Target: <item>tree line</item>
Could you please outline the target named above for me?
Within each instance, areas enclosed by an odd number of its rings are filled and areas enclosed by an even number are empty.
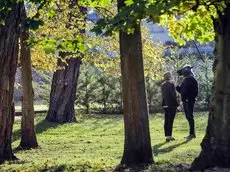
[[[103,67],[94,63],[87,63],[87,61],[81,65],[80,74],[78,80],[77,88],[76,93],[75,108],[77,114],[80,113],[101,113],[107,114],[116,113],[121,114],[123,110],[121,83],[121,77],[118,75],[114,75],[115,71],[107,70],[107,65]],[[204,54],[202,54],[204,61],[201,60],[197,54],[191,54],[195,52],[188,53],[186,56],[181,57],[177,47],[175,51],[172,47],[171,50],[171,55],[159,57],[163,59],[168,66],[170,66],[171,70],[175,72],[179,68],[186,64],[190,64],[194,66],[194,70],[195,76],[199,82],[199,94],[196,103],[196,111],[207,111],[210,105],[211,88],[212,84],[213,76],[212,70],[213,58]],[[51,84],[52,78],[49,78],[52,76],[52,72],[46,72],[39,69],[34,69],[33,72],[35,77],[37,81],[33,82],[35,97],[35,104],[39,104],[41,103],[48,105],[50,97]],[[160,77],[158,78],[154,78],[146,75],[147,71],[145,71],[145,79],[146,84],[147,98],[148,108],[150,113],[162,112],[161,101],[161,95],[160,86],[163,81]],[[17,87],[17,103],[21,104],[20,103],[21,99],[20,91],[22,87]],[[174,72],[174,79],[180,82],[180,78]],[[164,71],[158,71],[160,75]]]

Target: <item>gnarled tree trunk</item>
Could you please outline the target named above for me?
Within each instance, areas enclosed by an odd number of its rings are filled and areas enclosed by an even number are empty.
[[[35,132],[34,123],[34,114],[35,116],[34,109],[34,94],[32,84],[32,79],[31,60],[30,48],[27,44],[27,40],[29,39],[29,29],[25,27],[22,26],[20,35],[21,45],[21,51],[20,55],[21,67],[22,88],[23,95],[22,104],[22,111],[21,132],[21,141],[19,147],[22,148],[36,148],[38,145]],[[22,14],[22,18],[23,22],[27,17],[26,14],[25,7],[23,7]]]
[[[221,14],[218,19],[214,20],[214,27],[216,35],[215,41],[216,41],[214,70],[214,80],[213,84],[211,102],[211,106],[209,114],[208,124],[205,136],[201,144],[202,150],[199,156],[193,161],[191,168],[194,170],[200,170],[216,166],[226,167],[230,167],[230,105],[230,55],[230,6],[228,3],[228,7],[225,9],[224,14]]]
[[[12,132],[12,128],[14,121],[14,110],[13,95],[15,76],[17,64],[18,56],[18,50],[19,28],[20,16],[22,4],[15,4],[12,8],[7,14],[5,20],[5,25],[0,25],[0,164],[6,160],[12,160],[16,158],[12,152],[11,142]]]
[[[56,71],[53,76],[51,91],[50,97],[50,101],[48,113],[46,118],[48,121],[60,123],[72,122],[76,122],[75,112],[74,107],[76,96],[77,83],[79,76],[81,61],[81,59],[77,58],[69,58],[66,60],[67,64],[63,63],[59,58],[58,61],[58,66],[62,66],[66,69]],[[69,0],[69,9],[73,9],[77,7],[79,8],[80,13],[85,14],[87,10],[87,9],[78,5],[78,0]],[[70,12],[69,15],[69,19],[70,23],[65,27],[69,28],[70,26],[75,27],[79,27],[74,23],[79,19],[80,15]],[[62,59],[66,59],[68,52],[61,52],[60,55]],[[82,29],[82,33],[86,32],[84,31],[86,30]],[[80,56],[80,51],[79,54]]]
[[[121,67],[122,83],[124,114],[125,140],[123,156],[120,164],[132,165],[139,164],[149,164],[153,163],[152,149],[151,146],[149,127],[147,102],[146,98],[145,83],[143,64],[141,33],[140,25],[136,25],[134,33],[129,35],[121,31],[119,36],[120,40]],[[118,0],[118,4],[119,10],[124,4],[124,0]]]
[[[76,122],[74,107],[76,96],[76,90],[79,73],[81,62],[81,60],[76,58],[71,58],[67,60],[67,65],[59,59],[58,62],[58,66],[62,66],[66,68],[55,72],[53,76],[51,89],[50,100],[49,110],[46,118],[48,121],[60,123],[71,122]]]

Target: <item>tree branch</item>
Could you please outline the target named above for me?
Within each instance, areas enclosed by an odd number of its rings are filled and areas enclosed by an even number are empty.
[[[196,4],[190,9],[196,12],[200,5],[200,1],[198,0],[196,0]]]
[[[99,11],[102,10],[108,13],[106,14],[110,17],[114,16],[114,14],[112,12],[105,8],[101,7],[95,7],[95,9]]]

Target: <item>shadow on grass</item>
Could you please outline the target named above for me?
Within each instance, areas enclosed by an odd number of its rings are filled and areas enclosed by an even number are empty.
[[[49,122],[44,119],[44,120],[41,121],[37,123],[35,127],[36,133],[37,134],[43,133],[44,132],[50,128],[55,128],[60,125],[62,124],[57,123]],[[19,140],[21,136],[21,129],[18,130],[13,132],[13,137],[12,142]]]
[[[45,168],[38,170],[41,172],[51,172],[49,171],[60,172],[65,171],[66,167],[65,165],[60,165],[62,166],[57,166],[45,167]]]
[[[172,164],[169,162],[168,162],[163,166],[161,166],[157,163],[153,164],[151,168],[151,172],[157,171],[166,172],[191,172],[190,168],[190,164],[183,163],[177,164]]]
[[[165,142],[158,144],[154,146],[153,147],[153,152],[156,157],[158,154],[162,154],[167,153],[173,151],[173,149],[174,149],[180,146],[189,142],[190,141],[192,140],[186,140],[180,143],[175,144],[168,147],[164,148],[161,149],[160,147],[168,143],[166,142]]]
[[[151,171],[152,165],[153,164],[147,164],[131,165],[120,164],[112,171],[117,172],[125,172],[123,171],[131,172],[147,171],[145,172],[150,171]]]
[[[80,171],[78,172],[93,171],[91,172],[96,171],[113,171],[113,169],[111,168],[100,168],[92,166],[88,164],[83,164],[85,165],[61,165],[47,166],[43,167],[38,171],[41,172],[62,172],[66,171],[70,172],[69,171],[73,172]]]
[[[36,129],[35,127],[36,131],[36,134],[42,133],[46,131],[47,129],[52,128],[56,128],[61,125],[63,124],[59,123],[49,122],[48,121],[44,119],[45,120],[43,120],[36,124]]]

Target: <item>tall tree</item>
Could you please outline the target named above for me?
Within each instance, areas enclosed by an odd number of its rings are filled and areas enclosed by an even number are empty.
[[[230,69],[230,44],[229,46],[230,38],[230,3],[226,0],[226,7],[223,12],[218,10],[218,18],[212,20],[214,25],[216,46],[215,51],[215,59],[213,68],[214,70],[214,80],[212,89],[211,106],[209,114],[208,124],[205,136],[201,144],[202,150],[199,156],[194,161],[191,168],[194,170],[200,170],[216,166],[226,167],[230,167],[230,127],[229,129],[230,121],[230,114],[229,116],[230,106],[229,108],[230,101],[229,97],[230,91],[229,87],[230,83],[229,77]]]
[[[62,66],[64,69],[56,71],[53,76],[51,91],[50,96],[50,101],[48,113],[46,118],[48,121],[61,123],[68,122],[76,122],[75,112],[74,105],[76,97],[76,93],[77,83],[79,75],[81,62],[81,56],[79,52],[77,57],[68,57],[73,54],[66,52],[60,52],[60,57],[58,60],[58,66]],[[70,11],[68,15],[69,22],[66,26],[67,29],[76,28],[79,30],[83,29],[73,22],[81,21],[80,17],[84,16],[86,9],[78,6],[78,0],[72,0],[68,2]],[[78,12],[73,13],[76,8],[78,9]],[[77,33],[73,33],[74,37]],[[65,62],[62,61],[67,61]]]
[[[32,83],[32,79],[31,60],[30,47],[29,47],[27,42],[29,39],[29,28],[24,25],[22,25],[21,29],[20,38],[21,47],[20,52],[21,69],[22,89],[23,96],[22,103],[22,111],[21,132],[21,141],[19,147],[22,148],[36,148],[38,145],[35,132],[34,123],[34,114],[35,116],[34,109],[34,95]],[[25,25],[25,23],[27,17],[26,13],[25,6],[23,6],[21,18]]]
[[[153,158],[151,145],[150,138],[149,126],[148,115],[148,110],[146,97],[145,84],[144,71],[143,64],[142,47],[141,34],[140,23],[134,25],[134,31],[131,35],[121,30],[119,36],[120,42],[120,51],[121,65],[122,85],[124,112],[125,139],[123,156],[120,164],[125,164],[130,165],[132,164],[153,163]],[[125,7],[124,0],[118,0],[118,9],[121,10]]]
[[[196,39],[201,42],[212,40],[215,35],[215,48],[214,52],[215,58],[213,67],[214,79],[212,87],[211,104],[210,106],[208,124],[205,136],[201,144],[201,152],[191,165],[191,170],[203,170],[208,168],[217,166],[224,167],[230,167],[230,132],[229,127],[230,123],[229,108],[229,79],[228,79],[230,56],[229,57],[230,14],[230,2],[227,0],[214,0],[210,1],[200,0],[190,2],[189,8],[185,8],[186,4],[181,6],[186,10],[190,10],[180,19],[173,18],[174,22],[169,22],[169,29],[173,36],[182,43],[186,40],[191,40]],[[181,38],[177,36],[181,34]],[[183,28],[181,24],[183,21]]]
[[[148,112],[145,87],[145,82],[143,62],[142,47],[142,40],[140,24],[141,19],[135,20],[132,15],[135,15],[135,11],[133,10],[133,14],[131,15],[129,14],[129,10],[126,5],[131,1],[119,0],[118,3],[118,7],[119,11],[117,16],[107,17],[98,21],[97,23],[98,25],[92,30],[98,33],[106,35],[110,35],[114,31],[119,31],[120,47],[121,73],[122,82],[123,102],[124,112],[125,134],[125,138],[124,151],[123,156],[121,161],[121,165],[126,164],[126,165],[148,163],[150,164],[154,162],[152,152],[149,129]],[[100,7],[111,1],[106,1],[101,2],[97,1],[93,2]]]
[[[61,66],[65,67],[65,69],[62,69],[55,72],[53,76],[51,89],[50,98],[49,110],[46,118],[48,121],[61,123],[66,122],[76,122],[75,112],[74,108],[74,104],[76,96],[76,92],[77,82],[79,76],[79,72],[81,63],[80,59],[73,58],[66,60],[66,63],[64,62],[60,59],[58,61],[58,65]]]
[[[19,31],[20,33],[19,24],[21,15],[22,5],[21,3],[15,4],[5,14],[3,21],[6,23],[0,25],[0,164],[6,160],[12,160],[16,158],[13,154],[11,144],[12,128],[14,120],[14,110],[13,95],[15,76],[17,64],[18,56],[18,49]]]

